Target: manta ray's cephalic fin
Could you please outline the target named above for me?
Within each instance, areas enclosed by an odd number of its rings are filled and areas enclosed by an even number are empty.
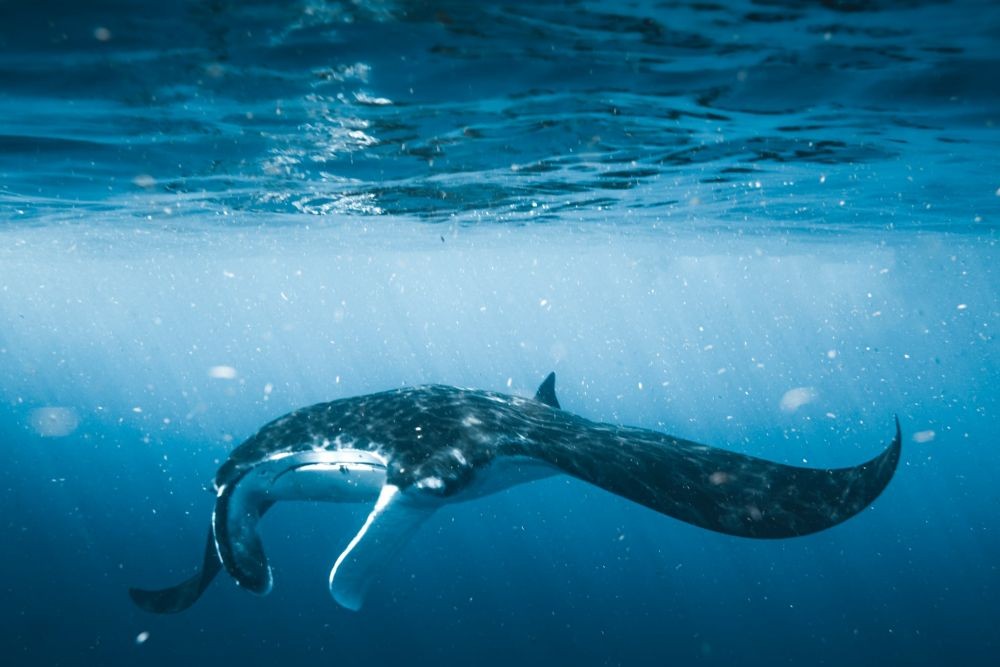
[[[153,613],[164,614],[181,612],[191,606],[198,600],[221,569],[221,563],[217,554],[213,533],[209,529],[201,568],[198,573],[182,583],[160,590],[148,590],[136,588],[129,588],[129,594],[134,603],[142,609]]]
[[[561,407],[555,393],[555,373],[551,372],[540,385],[533,399],[557,409],[561,409]]]
[[[329,584],[331,594],[338,604],[348,609],[356,611],[362,606],[365,595],[372,581],[394,557],[439,506],[435,499],[418,497],[392,484],[386,484],[365,523],[338,558],[330,573]]]
[[[895,438],[880,455],[858,466],[834,469],[821,469],[790,466],[637,428],[604,426],[600,429],[589,428],[589,437],[549,443],[544,447],[527,449],[521,453],[541,459],[571,475],[650,508],[699,527],[731,535],[754,538],[783,538],[811,534],[839,524],[868,507],[882,492],[893,476],[901,455],[901,431],[897,417]]]
[[[240,484],[242,477],[227,485],[220,491],[212,517],[212,526],[219,560],[238,585],[260,595],[269,593],[273,584],[272,574],[257,528],[260,520],[274,502],[263,497],[251,484]]]

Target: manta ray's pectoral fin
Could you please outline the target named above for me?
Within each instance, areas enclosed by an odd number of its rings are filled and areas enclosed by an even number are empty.
[[[238,585],[260,595],[266,595],[272,588],[273,578],[257,528],[260,519],[273,504],[265,495],[254,489],[252,484],[235,482],[226,486],[218,496],[212,518],[214,541],[219,560]]]
[[[415,496],[393,484],[385,484],[373,509],[362,527],[338,558],[330,573],[329,584],[331,594],[338,604],[348,609],[356,611],[362,606],[366,592],[372,581],[438,507],[439,503],[432,499]]]
[[[831,469],[804,468],[785,465],[641,429],[606,427],[595,429],[589,438],[576,438],[534,450],[535,455],[569,474],[662,513],[700,527],[732,535],[755,538],[783,538],[810,534],[837,525],[868,507],[886,487],[895,472],[901,453],[901,432],[897,418],[895,436],[890,445],[877,457],[854,467]]]
[[[561,409],[561,407],[555,393],[555,373],[551,372],[540,385],[535,395],[534,399],[554,408]]]
[[[129,594],[134,603],[143,610],[158,614],[176,613],[186,609],[196,602],[221,570],[221,564],[217,553],[213,534],[209,529],[201,569],[196,574],[184,582],[168,588],[159,590],[129,589]]]

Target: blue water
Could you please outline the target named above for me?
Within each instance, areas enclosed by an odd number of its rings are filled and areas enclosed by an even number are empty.
[[[0,659],[4,665],[379,665],[383,664],[500,665],[993,665],[999,647],[1000,353],[1000,6],[991,1],[864,0],[720,2],[308,2],[0,2]],[[362,612],[341,610],[326,591],[329,568],[364,519],[368,507],[284,503],[269,514],[261,529],[275,572],[275,590],[258,599],[222,575],[196,606],[177,616],[151,616],[130,604],[128,586],[168,586],[195,572],[213,502],[210,479],[229,450],[275,416],[304,405],[406,385],[436,382],[530,395],[548,371],[557,370],[562,407],[593,419],[636,425],[795,465],[854,465],[881,451],[899,414],[905,446],[897,477],[869,510],[830,531],[789,541],[749,541],[701,531],[564,476],[439,511],[376,583]]]

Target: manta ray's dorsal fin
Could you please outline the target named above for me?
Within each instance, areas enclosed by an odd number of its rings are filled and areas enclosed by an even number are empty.
[[[386,484],[365,523],[338,558],[330,573],[329,584],[331,595],[343,607],[356,611],[362,606],[366,592],[372,581],[400,550],[439,505],[432,499],[418,498],[392,484]]]
[[[551,372],[540,385],[535,395],[534,399],[554,408],[562,409],[555,394],[555,373]]]

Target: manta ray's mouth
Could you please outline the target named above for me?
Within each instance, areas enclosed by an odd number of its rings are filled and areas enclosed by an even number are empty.
[[[333,451],[313,451],[266,462],[256,467],[239,485],[247,485],[248,492],[261,494],[272,500],[316,500],[330,502],[372,502],[377,496],[385,482],[387,471],[385,461],[371,453],[354,450],[337,450]]]
[[[385,472],[386,468],[383,464],[331,462],[325,463],[306,463],[292,467],[282,471],[270,481],[272,485],[281,484],[290,475],[305,473],[311,473],[324,475],[328,473],[338,472],[343,475],[348,476],[360,472]]]

